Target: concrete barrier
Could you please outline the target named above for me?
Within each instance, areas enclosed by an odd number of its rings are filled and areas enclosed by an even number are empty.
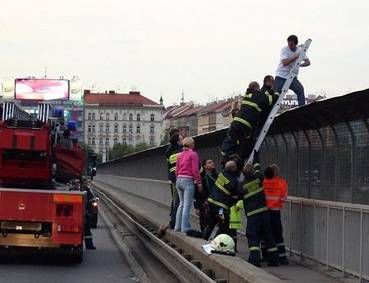
[[[170,183],[167,181],[156,180],[150,179],[144,179],[128,177],[115,176],[115,175],[100,174],[95,177],[95,179],[100,182],[105,183],[114,187],[120,188],[126,192],[137,196],[146,198],[167,206],[171,204],[171,196]]]

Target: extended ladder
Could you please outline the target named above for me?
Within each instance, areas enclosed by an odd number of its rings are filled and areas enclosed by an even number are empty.
[[[312,40],[308,38],[301,47],[301,51],[298,58],[295,62],[293,67],[290,72],[289,75],[284,84],[281,92],[277,101],[270,112],[268,117],[258,137],[254,147],[247,162],[249,163],[253,162],[254,152],[259,150],[264,140],[269,129],[273,122],[275,117],[281,106],[283,99],[287,92],[294,78],[296,77],[301,63],[304,59],[307,51],[310,45]]]

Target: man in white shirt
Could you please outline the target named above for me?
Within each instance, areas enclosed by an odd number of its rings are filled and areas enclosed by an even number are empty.
[[[300,54],[301,48],[297,46],[298,42],[298,39],[296,35],[290,35],[287,39],[288,45],[281,50],[280,60],[279,64],[277,68],[274,87],[276,92],[281,93],[284,83],[288,77],[289,74],[294,65],[295,60],[297,60]],[[296,76],[292,82],[289,89],[291,89],[297,96],[299,106],[305,105],[305,100],[304,87],[298,79],[296,74]],[[300,67],[305,67],[310,65],[310,60],[305,56],[302,63],[301,63]]]

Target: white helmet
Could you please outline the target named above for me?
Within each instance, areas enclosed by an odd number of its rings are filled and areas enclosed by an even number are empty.
[[[212,240],[210,244],[215,250],[216,251],[225,252],[229,252],[234,253],[235,251],[235,244],[233,238],[226,234],[220,234]]]

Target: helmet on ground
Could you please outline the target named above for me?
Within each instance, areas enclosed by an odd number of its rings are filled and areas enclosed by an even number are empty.
[[[233,238],[226,234],[220,234],[213,239],[210,244],[216,251],[225,252],[229,252],[234,253],[235,251],[235,244]]]

